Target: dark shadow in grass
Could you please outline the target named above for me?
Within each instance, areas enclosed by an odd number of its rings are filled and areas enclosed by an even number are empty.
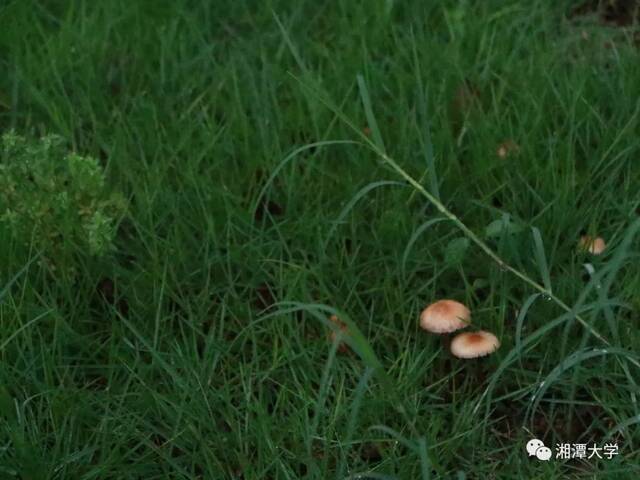
[[[372,463],[377,463],[381,461],[383,457],[381,450],[377,444],[371,442],[367,442],[362,444],[359,450],[359,455],[361,460],[369,464]]]
[[[353,253],[353,242],[351,238],[349,237],[345,237],[343,241],[344,248],[346,253],[349,254]]]
[[[129,304],[126,297],[118,295],[117,289],[114,280],[108,277],[103,277],[98,283],[96,287],[96,293],[101,302],[102,303],[114,308],[123,316],[127,316],[129,312]]]
[[[266,218],[283,215],[285,210],[282,205],[272,200],[267,199],[263,194],[254,208],[253,216],[255,221],[259,222]],[[257,168],[254,172],[254,181],[256,185],[261,186],[268,182],[265,171],[261,168]]]
[[[491,203],[493,207],[500,209],[503,207],[503,202],[497,195],[492,197]]]
[[[106,391],[109,386],[109,382],[107,378],[103,375],[99,373],[85,373],[83,376],[82,381],[77,383],[80,388],[82,388],[93,391]]]
[[[606,410],[601,406],[593,403],[593,398],[584,390],[576,399],[582,403],[575,405],[565,405],[561,408],[557,408],[554,413],[550,414],[547,409],[541,409],[535,412],[531,420],[530,427],[532,435],[550,443],[553,438],[556,442],[573,443],[598,443],[606,436],[610,422]],[[504,439],[515,440],[520,435],[527,410],[526,406],[520,403],[510,402],[500,402],[491,415],[497,419],[492,426],[493,433]],[[573,409],[573,415],[568,414],[568,409]]]
[[[127,269],[134,267],[136,263],[137,259],[136,255],[130,252],[128,252],[125,246],[135,244],[139,239],[136,227],[128,217],[124,217],[118,224],[116,235],[117,243],[124,248],[120,248],[117,254],[117,263],[124,268]]]
[[[255,221],[262,221],[266,217],[271,216],[269,217],[279,216],[284,214],[284,207],[278,203],[272,200],[262,199],[255,210],[254,217]]]
[[[275,304],[275,298],[272,292],[272,287],[266,283],[262,283],[258,285],[254,291],[253,301],[253,305],[257,310],[261,311],[265,310],[269,308]]]
[[[589,0],[580,4],[570,11],[569,18],[596,14],[602,23],[622,27],[630,26],[636,22],[640,22],[640,0]]]

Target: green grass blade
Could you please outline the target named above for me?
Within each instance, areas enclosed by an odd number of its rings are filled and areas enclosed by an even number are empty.
[[[565,359],[550,372],[540,384],[538,389],[533,395],[531,404],[525,415],[525,423],[527,423],[527,419],[532,418],[535,414],[544,395],[554,382],[556,382],[564,372],[585,361],[599,356],[614,355],[632,359],[637,362],[640,357],[622,349],[616,348],[592,349],[587,349],[575,352]]]
[[[9,293],[10,289],[13,285],[28,269],[32,263],[40,257],[40,255],[36,255],[27,262],[12,278],[8,281],[0,292],[0,302],[2,302],[3,298]]]
[[[335,221],[333,223],[327,234],[323,243],[323,251],[326,251],[328,245],[337,228],[341,225],[345,218],[358,202],[363,198],[371,191],[377,188],[391,185],[403,187],[407,185],[397,181],[378,181],[368,184],[357,192],[342,210]]]
[[[552,292],[551,277],[547,261],[544,249],[544,245],[542,239],[539,229],[536,227],[532,227],[535,248],[534,249],[535,257],[537,262],[538,268],[542,276],[543,284],[548,292]]]
[[[373,140],[380,151],[386,152],[386,149],[384,145],[383,139],[374,114],[370,97],[369,92],[362,74],[357,74],[357,81],[369,128],[370,128]]]
[[[261,200],[262,200],[280,171],[291,161],[295,159],[300,153],[319,147],[334,145],[350,145],[359,144],[359,142],[345,140],[339,141],[320,141],[307,144],[295,149],[280,162],[272,172],[259,193],[251,209],[252,216],[255,216],[255,214],[260,205]]]
[[[447,218],[443,217],[439,217],[437,218],[428,220],[418,227],[411,236],[407,244],[403,253],[402,258],[401,269],[403,277],[406,279],[406,264],[411,250],[413,246],[418,239],[428,228],[437,223],[448,220]]]

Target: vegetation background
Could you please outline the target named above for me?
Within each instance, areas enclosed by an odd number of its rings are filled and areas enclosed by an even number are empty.
[[[0,5],[0,130],[34,138],[51,133],[64,137],[68,150],[100,160],[110,189],[127,200],[126,212],[118,217],[113,251],[96,257],[79,244],[66,241],[64,259],[73,269],[56,269],[0,226],[0,477],[10,479],[219,479],[639,478],[639,314],[640,69],[637,2],[399,1],[109,0],[4,0]],[[441,339],[418,329],[420,309],[438,298],[454,298],[471,306],[473,327],[496,332],[503,346],[486,359],[466,362],[452,358]],[[534,436],[547,443],[617,443],[620,453],[612,458],[539,461],[526,456],[525,443]],[[593,256],[576,248],[582,234],[601,235],[609,245],[603,255]],[[347,323],[347,348],[328,340],[333,312]],[[424,187],[475,234],[481,246],[415,188]],[[543,289],[537,289],[485,255],[483,244]],[[411,185],[387,159],[392,159],[418,183]]]

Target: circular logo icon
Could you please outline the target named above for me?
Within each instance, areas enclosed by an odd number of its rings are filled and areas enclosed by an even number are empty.
[[[542,461],[549,461],[551,457],[552,454],[551,449],[545,446],[542,446],[537,449],[535,454],[537,458],[538,459]]]
[[[532,439],[527,443],[526,448],[527,451],[529,456],[536,456],[536,452],[540,447],[544,447],[544,443],[541,440],[537,439]]]

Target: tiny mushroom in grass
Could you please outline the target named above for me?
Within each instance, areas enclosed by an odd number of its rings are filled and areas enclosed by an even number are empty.
[[[499,348],[500,342],[494,334],[484,331],[478,331],[476,332],[464,332],[456,336],[452,341],[450,346],[451,352],[454,356],[464,359],[468,359],[480,357],[490,354]]]
[[[586,235],[581,237],[579,244],[580,249],[585,250],[594,255],[599,255],[603,253],[606,248],[606,244],[603,238],[599,237],[594,238]]]
[[[339,319],[336,315],[331,315],[329,321],[335,325],[339,331],[347,333],[347,328],[346,324]],[[341,353],[345,353],[348,352],[348,347],[346,343],[340,342],[338,346],[337,351]],[[336,330],[332,329],[329,335],[329,339],[331,342],[335,342],[338,336],[338,332]]]
[[[520,149],[518,145],[512,140],[508,139],[499,145],[496,151],[498,157],[503,159],[507,157],[512,154],[518,154]]]
[[[445,299],[433,303],[423,310],[420,317],[420,327],[430,332],[440,334],[449,333],[466,327],[470,321],[470,311],[466,306],[459,302]]]

